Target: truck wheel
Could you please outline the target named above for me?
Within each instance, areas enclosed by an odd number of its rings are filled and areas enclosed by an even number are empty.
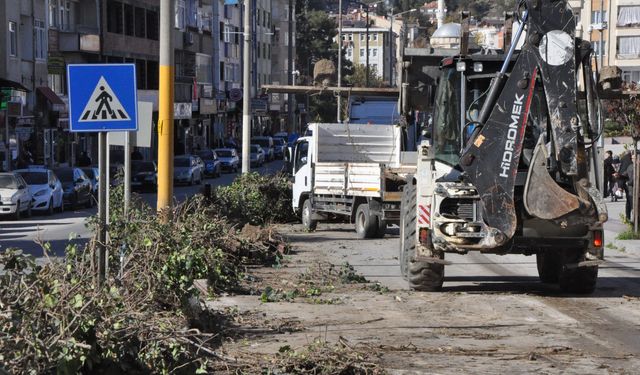
[[[541,251],[536,254],[536,260],[539,277],[542,283],[558,283],[559,277],[561,270],[561,252],[559,251],[548,252],[544,251]]]
[[[309,231],[315,231],[317,227],[317,220],[312,219],[312,210],[310,198],[304,201],[303,206],[301,217],[302,222],[305,229]]]
[[[378,225],[376,229],[375,239],[376,238],[384,238],[384,237],[386,233],[387,224],[385,220],[383,220],[378,217],[377,216],[377,221]]]
[[[379,225],[377,216],[370,213],[369,207],[367,203],[361,203],[358,207],[356,212],[355,221],[355,226],[357,234],[360,239],[367,239],[376,237],[378,230]]]
[[[567,293],[586,294],[593,293],[596,287],[598,271],[598,266],[581,267],[573,268],[567,268],[566,265],[578,263],[584,259],[584,250],[568,250],[564,252],[562,259],[562,267],[559,276],[559,284],[562,291]]]
[[[408,281],[410,289],[421,291],[439,291],[442,287],[444,279],[444,265],[435,263],[422,262],[416,261],[416,208],[416,187],[410,183],[405,186],[403,193],[403,199],[401,203],[401,239],[400,258],[401,270],[403,277]],[[437,257],[443,258],[443,254]]]

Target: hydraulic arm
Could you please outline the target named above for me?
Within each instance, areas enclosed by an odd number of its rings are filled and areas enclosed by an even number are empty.
[[[467,144],[460,160],[460,166],[468,179],[478,190],[482,203],[484,221],[494,229],[495,242],[504,243],[514,236],[517,224],[514,190],[527,126],[538,127],[540,136],[530,164],[525,187],[524,205],[530,215],[546,219],[560,219],[572,222],[571,212],[594,212],[589,196],[593,193],[588,181],[588,161],[586,157],[577,108],[576,60],[578,55],[575,36],[575,21],[573,13],[566,1],[542,0],[524,0],[520,6],[520,20],[527,28],[524,44],[507,78],[507,67],[521,30],[517,34],[502,70],[493,81],[479,117],[480,127]],[[569,188],[559,186],[553,175],[561,176],[569,182]],[[533,99],[537,94],[540,99],[535,116],[531,115]],[[579,215],[581,223],[595,219],[596,215]]]

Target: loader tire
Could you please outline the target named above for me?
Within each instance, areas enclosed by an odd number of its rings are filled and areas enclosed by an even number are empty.
[[[355,221],[355,228],[359,239],[368,239],[376,237],[378,230],[378,217],[371,213],[368,203],[361,203],[357,208],[356,212]]]
[[[311,201],[310,199],[306,199],[303,204],[303,208],[301,214],[301,220],[304,227],[307,231],[315,231],[317,227],[318,221],[313,219],[313,215]]]
[[[400,255],[399,257],[402,275],[408,282],[411,289],[419,291],[439,291],[442,287],[444,279],[444,265],[440,264],[415,261],[417,248],[416,237],[416,216],[417,212],[416,201],[416,187],[410,182],[404,187],[401,205],[401,217],[400,228],[401,236]],[[433,253],[432,257],[438,257]],[[444,258],[441,253],[439,257]]]
[[[578,294],[590,294],[594,292],[597,284],[598,266],[594,266],[573,268],[568,268],[567,265],[577,263],[584,260],[584,250],[568,250],[563,253],[561,270],[559,274],[559,285],[562,292]]]
[[[561,270],[562,266],[562,252],[558,250],[554,251],[541,251],[536,254],[536,258],[537,268],[540,280],[544,283],[558,283]]]

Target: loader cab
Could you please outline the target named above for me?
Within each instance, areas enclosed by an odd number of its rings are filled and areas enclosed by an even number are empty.
[[[458,162],[463,149],[478,125],[477,121],[480,110],[484,102],[484,97],[493,77],[499,69],[501,55],[491,56],[481,56],[451,57],[443,59],[440,65],[440,75],[438,79],[434,102],[434,112],[432,126],[426,133],[430,134],[434,150],[434,159],[450,166],[455,166]]]

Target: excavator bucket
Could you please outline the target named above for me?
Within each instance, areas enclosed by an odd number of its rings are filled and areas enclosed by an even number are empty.
[[[547,169],[547,164],[548,156],[546,152],[546,146],[543,141],[545,135],[543,134],[538,141],[534,151],[532,160],[530,164],[524,194],[524,205],[530,215],[543,219],[551,220],[559,218],[574,211],[580,207],[579,198],[560,187],[550,175]]]

